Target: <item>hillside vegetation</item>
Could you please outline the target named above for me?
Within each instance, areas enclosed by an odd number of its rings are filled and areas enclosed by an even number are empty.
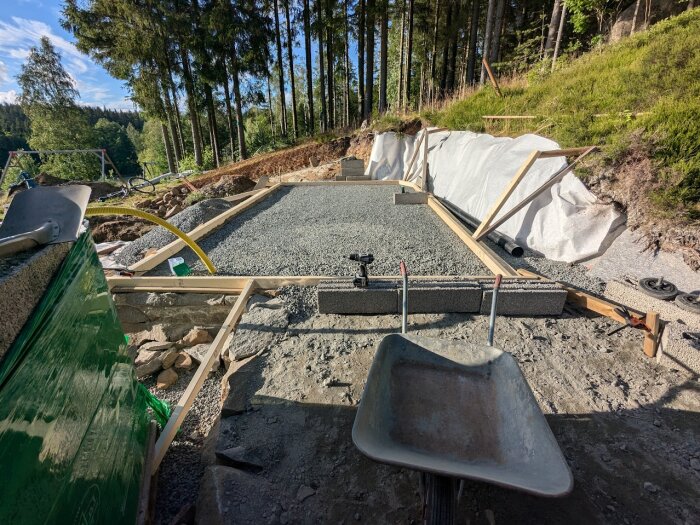
[[[592,51],[550,73],[537,68],[527,77],[502,86],[503,99],[490,87],[476,92],[471,96],[422,115],[430,122],[453,129],[485,131],[484,115],[537,115],[536,121],[527,121],[528,131],[538,130],[566,147],[600,144],[603,152],[596,164],[578,175],[595,185],[602,171],[607,178],[638,176],[636,180],[626,182],[627,186],[639,186],[627,198],[615,199],[626,207],[652,205],[640,213],[647,217],[639,223],[673,218],[674,224],[683,223],[695,229],[695,246],[698,242],[697,226],[700,221],[700,8],[659,23],[647,31],[596,51]],[[594,114],[611,114],[601,118]],[[632,118],[631,113],[644,113]],[[494,132],[494,127],[490,125],[488,131]]]

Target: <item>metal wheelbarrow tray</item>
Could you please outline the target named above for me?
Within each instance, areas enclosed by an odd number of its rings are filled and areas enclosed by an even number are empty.
[[[543,496],[564,496],[573,488],[573,478],[559,447],[518,365],[510,354],[486,345],[396,334],[391,334],[382,340],[373,361],[352,431],[353,442],[363,454],[381,462],[457,478],[479,480]]]

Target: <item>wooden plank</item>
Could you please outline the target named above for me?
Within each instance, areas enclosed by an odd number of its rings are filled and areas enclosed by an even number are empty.
[[[540,151],[534,150],[521,166],[498,198],[492,205],[475,231],[473,235],[475,240],[479,240],[483,237],[482,233],[491,223],[527,173],[540,156]]]
[[[230,219],[252,207],[269,196],[282,187],[279,183],[269,188],[262,191],[205,223],[192,230],[188,235],[193,241],[205,236],[217,228],[221,226]],[[178,238],[155,253],[130,266],[129,269],[138,272],[144,272],[152,269],[187,246],[185,242]]]
[[[177,277],[173,276],[155,277],[107,277],[111,293],[130,293],[137,292],[186,293],[192,290],[196,293],[224,293],[237,294],[242,292],[249,279],[256,280],[257,290],[273,290],[285,285],[312,286],[317,285],[320,281],[343,278],[343,276],[249,276],[245,277],[207,276]],[[443,278],[446,276],[428,275],[411,275],[411,280],[430,280]],[[493,275],[487,276],[453,276],[460,279],[469,280],[492,279]],[[400,279],[399,275],[371,276],[375,279]],[[538,279],[539,277],[524,276],[516,274],[508,278],[528,280],[529,279]]]
[[[423,156],[424,156],[421,175],[422,187],[423,192],[428,190],[428,164],[429,142],[429,133],[423,143]]]
[[[422,189],[416,184],[412,182],[401,180],[399,181],[398,181],[400,186],[408,187],[412,189],[417,192],[422,192]]]
[[[156,443],[152,471],[155,474],[169,446],[174,438],[194,400],[201,388],[215,360],[219,358],[221,350],[228,336],[234,329],[245,309],[248,299],[257,287],[255,280],[249,279],[247,284],[239,296],[216,336],[182,396],[172,411],[171,416]]]
[[[325,180],[321,181],[309,181],[287,182],[278,183],[282,186],[325,186],[358,185],[399,185],[399,180],[362,180],[358,181],[344,180]]]
[[[501,91],[496,78],[492,70],[490,65],[484,56],[484,58],[482,58],[482,62],[486,69],[490,80],[493,86],[496,90],[498,94],[502,99],[503,95]]]
[[[540,158],[553,158],[558,157],[577,156],[586,153],[589,149],[593,148],[598,149],[594,146],[585,146],[587,147],[572,148],[560,149],[556,150],[540,151]]]
[[[428,200],[428,204],[431,208],[443,221],[494,274],[500,274],[506,277],[516,276],[517,274],[513,268],[504,261],[484,244],[474,240],[468,230],[434,197],[430,196]]]
[[[583,159],[596,149],[596,147],[590,147],[573,162],[553,175],[550,179],[535,190],[526,197],[519,203],[481,232],[480,236],[482,237],[487,235],[496,229],[532,201],[543,192],[558,182],[578,164]]]
[[[440,132],[451,131],[447,128],[431,128],[433,129],[428,129],[428,134],[438,133]]]
[[[494,120],[527,120],[536,119],[539,117],[532,115],[484,115],[481,119]]]
[[[414,163],[416,161],[419,149],[421,144],[424,139],[429,134],[425,133],[425,128],[423,129],[424,133],[419,137],[418,142],[414,144],[414,151],[405,170],[403,175],[402,180],[407,181]]]

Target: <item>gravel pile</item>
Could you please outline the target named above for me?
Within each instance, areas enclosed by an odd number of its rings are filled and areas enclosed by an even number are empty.
[[[233,204],[221,199],[209,199],[192,205],[168,220],[173,225],[186,233],[198,226],[231,208]],[[161,227],[157,227],[142,237],[134,241],[121,251],[119,255],[115,258],[119,264],[126,266],[133,264],[142,259],[145,252],[152,248],[158,249],[165,246],[178,237]]]
[[[354,275],[357,265],[347,260],[349,254],[355,252],[374,253],[375,261],[370,267],[370,273],[376,275],[397,275],[400,259],[405,260],[410,273],[417,275],[489,275],[489,271],[443,222],[425,205],[393,205],[393,194],[401,190],[394,186],[356,186],[331,187],[305,186],[283,188],[253,208],[230,221],[198,243],[209,256],[220,274],[239,275]],[[206,270],[193,253],[184,249],[180,254],[197,274]],[[167,275],[167,263],[155,269],[154,274]]]

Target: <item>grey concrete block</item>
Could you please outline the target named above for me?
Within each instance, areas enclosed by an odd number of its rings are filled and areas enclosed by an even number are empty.
[[[347,175],[346,178],[347,181],[368,181],[372,180],[370,175],[364,175],[360,173],[361,174],[353,175]]]
[[[394,205],[405,205],[422,204],[426,204],[428,200],[428,194],[420,192],[413,192],[409,193],[394,193]]]
[[[447,280],[413,281],[409,279],[408,304],[408,313],[472,313],[479,312],[482,298],[482,290],[478,282],[462,280]],[[403,290],[400,280],[397,284],[399,291],[399,302],[398,313],[402,311]]]
[[[341,280],[325,281],[320,283],[317,288],[319,312],[323,314],[383,314],[398,313],[398,294],[396,283],[392,281],[373,280],[369,288],[358,288],[353,286],[351,278]]]
[[[536,281],[514,280],[510,281],[504,280],[499,291],[497,302],[497,315],[524,316],[556,316],[561,315],[568,294],[562,287],[555,283]],[[481,314],[490,314],[492,298],[492,281],[482,282],[483,293],[481,307]]]

